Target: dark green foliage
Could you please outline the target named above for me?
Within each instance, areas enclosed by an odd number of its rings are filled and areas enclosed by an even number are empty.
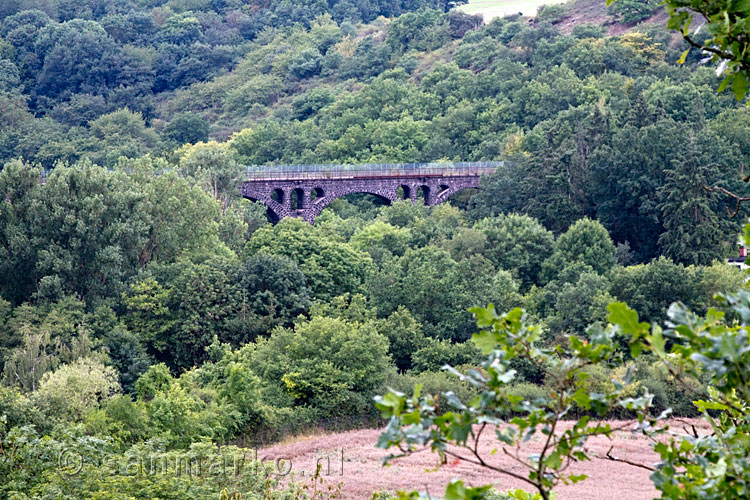
[[[403,52],[410,49],[422,51],[427,51],[435,49],[443,45],[450,35],[450,25],[445,15],[438,11],[430,10],[424,10],[414,13],[408,13],[401,16],[389,25],[386,42],[394,51]]]
[[[618,392],[625,400],[609,416],[629,419],[640,402],[626,399],[646,388],[653,393],[652,413],[671,407],[679,417],[697,413],[683,387],[704,391],[708,370],[680,381],[653,358],[639,359],[627,335],[639,334],[625,308],[606,309],[613,300],[626,301],[655,325],[679,322],[681,338],[667,325],[670,344],[723,334],[719,311],[695,321],[671,302],[677,300],[701,314],[714,305],[731,321],[742,321],[742,310],[712,297],[743,287],[744,275],[722,261],[736,250],[735,234],[747,210],[741,207],[735,220],[724,215],[736,207],[711,186],[742,193],[745,186],[735,169],[750,159],[750,113],[726,96],[716,96],[714,68],[698,67],[699,54],[687,58],[688,69],[674,66],[680,50],[657,31],[645,29],[605,38],[601,26],[578,26],[566,37],[552,24],[566,8],[546,7],[533,25],[513,15],[485,25],[442,2],[269,2],[253,6],[234,0],[48,1],[0,5],[0,443],[0,497],[18,489],[30,497],[147,496],[216,498],[219,485],[186,478],[167,483],[156,477],[121,480],[92,465],[103,457],[186,452],[217,456],[214,445],[272,439],[313,426],[379,425],[370,398],[388,385],[400,390],[422,382],[427,395],[454,390],[454,397],[439,397],[433,418],[461,437],[467,415],[455,396],[481,406],[478,379],[452,386],[444,364],[476,368],[483,359],[469,339],[477,330],[468,307],[492,303],[499,312],[525,307],[503,316],[478,308],[480,347],[501,346],[482,373],[499,375],[494,394],[503,400],[489,416],[530,416],[548,424],[565,407],[567,416],[600,415]],[[429,208],[406,201],[390,204],[365,193],[334,201],[311,226],[297,219],[270,225],[265,206],[237,198],[245,167],[275,163],[413,162],[434,160],[505,160],[503,166],[482,181],[482,190],[457,193],[448,203]],[[62,446],[86,449],[86,469],[73,479],[49,468]],[[296,492],[272,492],[252,474],[243,479],[249,498],[295,497]],[[670,448],[659,450],[679,470],[689,464]],[[453,482],[455,496],[485,493]],[[574,446],[583,436],[580,422],[568,434]],[[106,392],[86,386],[92,379],[107,382]],[[658,328],[653,328],[650,347],[659,348]],[[567,450],[546,462],[550,472]]]
[[[163,134],[166,139],[178,145],[187,144],[194,144],[200,142],[204,142],[208,140],[209,124],[202,116],[187,112],[174,116],[164,129]]]
[[[572,263],[580,263],[589,267],[599,274],[604,274],[616,265],[615,247],[606,229],[598,222],[587,219],[583,219],[578,221],[559,237],[555,244],[554,251],[548,260],[544,261],[544,271],[548,277],[553,277],[565,266]]]
[[[237,280],[240,290],[242,337],[230,339],[237,346],[255,339],[259,335],[266,335],[277,326],[290,326],[296,317],[307,312],[310,305],[310,293],[305,277],[292,260],[285,257],[260,253],[249,257],[239,269],[239,276]]]
[[[552,253],[555,245],[553,235],[532,218],[520,215],[510,214],[484,219],[478,222],[475,227],[483,232],[487,237],[488,250],[485,254],[497,267],[510,271],[526,287],[539,283],[542,264]]]
[[[389,353],[394,364],[399,371],[405,372],[414,367],[415,355],[424,347],[430,343],[422,331],[420,324],[415,321],[407,308],[401,306],[387,318],[379,321],[377,328],[379,333],[387,338],[389,342]]]

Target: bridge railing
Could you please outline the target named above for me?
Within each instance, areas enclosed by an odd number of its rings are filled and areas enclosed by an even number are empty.
[[[347,165],[336,164],[324,165],[290,165],[268,166],[247,166],[247,180],[297,180],[330,179],[345,179],[391,177],[472,176],[487,175],[495,171],[504,162],[436,162],[432,163],[408,163],[404,164],[390,163]]]

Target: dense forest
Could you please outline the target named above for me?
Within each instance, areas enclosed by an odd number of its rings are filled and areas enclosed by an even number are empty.
[[[588,325],[607,322],[607,304],[621,300],[637,310],[645,321],[661,324],[675,300],[700,313],[713,306],[737,315],[713,296],[741,288],[746,276],[724,262],[738,251],[736,240],[746,209],[730,219],[735,203],[706,187],[737,190],[750,152],[750,111],[729,94],[715,92],[719,79],[697,49],[676,65],[687,45],[658,26],[644,25],[613,38],[599,25],[559,26],[567,7],[546,7],[533,20],[512,16],[485,23],[454,9],[454,2],[414,0],[300,2],[224,0],[10,0],[0,4],[0,416],[0,498],[211,498],[229,487],[248,492],[245,498],[305,497],[299,486],[278,487],[259,470],[234,483],[171,475],[134,476],[108,473],[106,458],[189,451],[214,458],[238,450],[229,445],[265,443],[313,426],[345,428],[380,422],[371,398],[388,387],[408,391],[417,383],[433,394],[447,389],[468,398],[477,391],[440,370],[443,365],[474,366],[483,355],[469,340],[477,328],[469,307],[492,303],[499,312],[523,306],[549,346],[564,343],[567,334],[585,335]],[[387,206],[368,194],[336,199],[312,225],[292,218],[272,225],[264,206],[238,197],[245,170],[269,164],[443,161],[503,160],[505,164],[476,190],[463,192],[441,207],[399,202]],[[675,379],[648,357],[631,358],[625,339],[618,339],[635,385],[654,394],[654,412],[670,408],[680,417],[699,414]],[[553,388],[556,381],[533,365],[516,360],[517,377],[507,394],[535,397]],[[86,459],[74,477],[56,467],[60,451],[73,447]],[[587,375],[591,387],[604,387],[621,374],[596,366]]]

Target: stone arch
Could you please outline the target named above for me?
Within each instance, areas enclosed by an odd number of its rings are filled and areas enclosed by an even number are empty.
[[[420,184],[415,191],[415,196],[422,199],[425,205],[429,205],[432,204],[432,195],[433,191],[428,184]],[[421,189],[421,195],[418,193]]]
[[[326,193],[324,189],[321,187],[316,187],[310,190],[310,202],[315,203],[321,200],[325,197]]]
[[[412,193],[413,195],[413,190],[411,186],[407,184],[400,184],[396,189],[396,199],[400,199],[407,200],[411,199]],[[398,190],[400,189],[402,191],[403,195],[403,197],[402,197],[398,195]]]
[[[289,193],[289,200],[288,205],[292,208],[298,210],[302,210],[306,208],[308,204],[308,199],[309,194],[305,192],[305,189],[298,187],[293,189]]]
[[[260,202],[264,204],[267,210],[269,217],[274,224],[288,215],[283,206],[271,198],[271,193],[267,193],[266,195],[262,194],[257,190],[252,189],[248,186],[244,186],[242,192],[242,196],[247,199],[254,202]]]
[[[284,189],[280,188],[272,189],[268,196],[268,198],[280,204],[285,204],[287,200],[287,195]]]
[[[446,190],[442,191],[436,196],[435,195],[434,204],[440,204],[448,200],[450,197],[463,190],[473,188],[478,188],[478,183],[474,185],[462,185],[450,187]]]
[[[303,214],[303,218],[311,224],[325,208],[336,199],[352,194],[360,193],[371,194],[385,201],[389,204],[396,200],[396,196],[395,189],[391,192],[381,189],[354,188],[348,189],[341,189],[327,195],[311,204]]]

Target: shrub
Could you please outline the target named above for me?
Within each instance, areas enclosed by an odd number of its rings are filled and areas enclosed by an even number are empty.
[[[470,400],[479,393],[467,381],[457,381],[454,376],[444,371],[425,371],[420,373],[392,374],[386,380],[384,385],[400,392],[408,393],[412,391],[415,386],[421,385],[423,394],[439,395],[449,391],[452,391],[458,395],[461,400]]]
[[[458,366],[475,363],[479,360],[481,356],[478,350],[470,343],[461,343],[455,344],[446,340],[442,340],[430,339],[426,345],[415,352],[412,357],[412,369],[416,372],[433,371],[431,372],[439,371],[445,365]]]
[[[114,368],[104,366],[101,362],[88,358],[80,358],[72,363],[60,366],[53,372],[49,372],[43,377],[38,390],[33,393],[32,399],[49,418],[68,422],[81,421],[87,412],[98,407],[100,401],[108,399],[120,390],[117,373]]]
[[[626,24],[633,23],[647,19],[652,16],[655,11],[660,7],[661,3],[657,0],[619,0],[609,6],[609,12],[617,16],[622,23]]]

